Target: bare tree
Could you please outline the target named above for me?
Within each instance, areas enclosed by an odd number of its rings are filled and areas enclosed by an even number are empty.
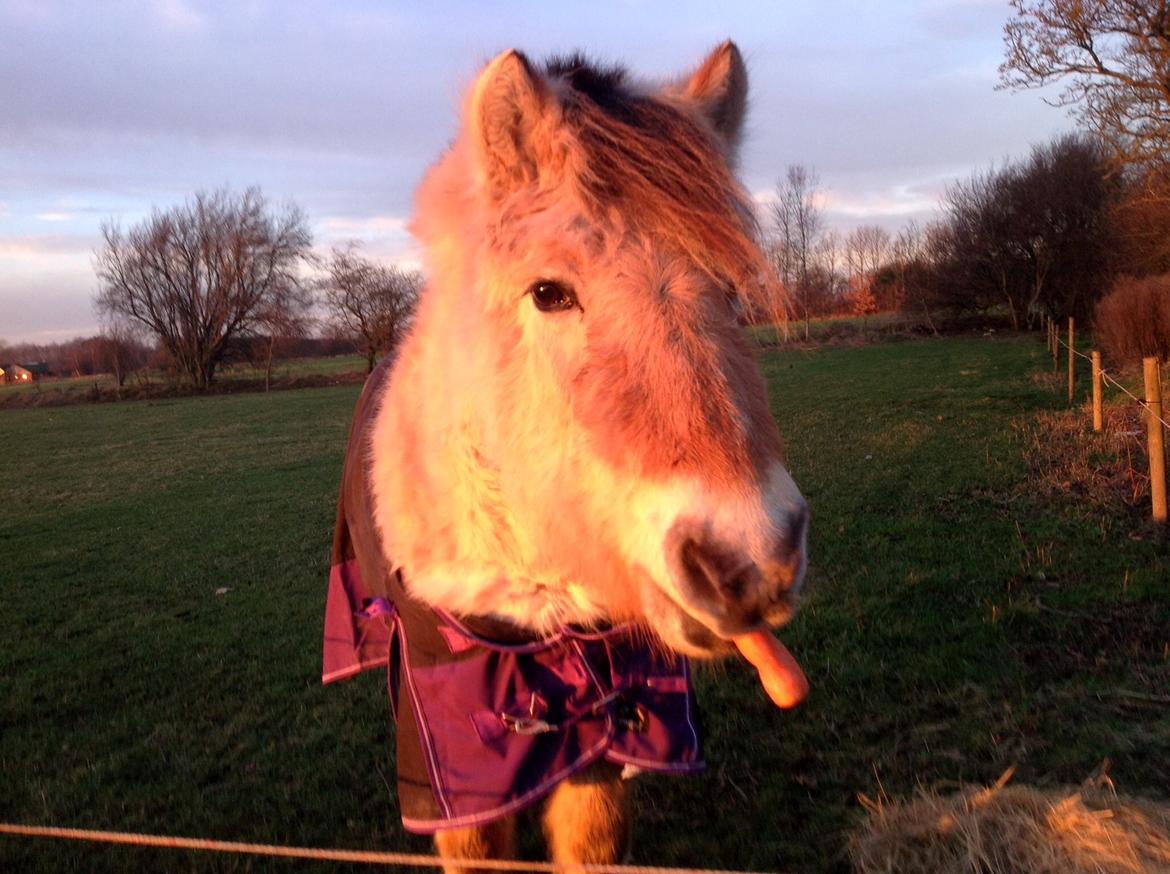
[[[865,225],[855,228],[846,238],[845,247],[847,266],[851,276],[867,276],[872,280],[888,258],[891,242],[889,232],[877,225]]]
[[[777,262],[778,271],[786,285],[795,291],[795,298],[805,320],[806,340],[809,336],[812,292],[810,272],[813,266],[817,245],[823,229],[823,215],[816,202],[819,186],[819,178],[815,170],[800,164],[788,166],[784,180],[778,183],[772,209],[773,226],[776,234]]]
[[[422,276],[416,271],[405,271],[397,267],[379,264],[361,256],[354,244],[346,248],[333,250],[320,285],[325,303],[338,327],[356,337],[367,362],[367,373],[373,370],[376,354],[389,352],[402,337],[413,316],[422,284]]]
[[[876,273],[888,256],[890,245],[890,234],[884,228],[874,225],[865,225],[855,228],[846,239],[846,256],[851,273]]]
[[[881,307],[876,295],[876,281],[878,272],[886,260],[890,245],[890,234],[878,225],[857,226],[846,238],[844,248],[848,279],[848,294],[852,312],[863,317],[877,311]]]
[[[921,309],[926,325],[935,336],[939,334],[930,309],[931,290],[934,277],[930,262],[928,237],[916,220],[911,220],[899,233],[893,242],[891,250],[897,286],[902,300]]]
[[[1005,59],[999,69],[1002,85],[1013,88],[1034,88],[1061,81],[1066,85],[1056,103],[1070,107],[1111,149],[1120,163],[1164,165],[1170,157],[1170,5],[1160,0],[1010,0],[1015,15],[1004,25]]]
[[[302,338],[308,333],[313,322],[309,312],[314,302],[311,288],[306,284],[294,283],[277,289],[259,309],[253,322],[253,330],[259,343],[259,348],[265,371],[265,392],[270,389],[274,357],[277,348],[282,342]]]
[[[121,391],[129,375],[144,366],[149,350],[144,347],[140,340],[134,323],[123,317],[107,318],[102,327],[97,350],[99,360],[95,362],[95,372],[107,371],[114,376],[117,390]]]
[[[134,320],[156,335],[177,366],[199,389],[208,387],[230,341],[254,329],[260,313],[279,295],[299,283],[299,266],[308,256],[311,239],[304,214],[294,205],[275,215],[258,189],[252,187],[237,197],[224,189],[210,194],[200,192],[185,204],[163,211],[156,210],[149,219],[125,232],[112,222],[102,226],[104,244],[95,254],[95,266],[101,286],[95,303],[100,313]]]
[[[839,310],[843,284],[841,272],[843,261],[843,241],[839,232],[834,228],[830,228],[821,236],[815,251],[815,261],[823,276],[824,290],[823,313],[828,314]]]

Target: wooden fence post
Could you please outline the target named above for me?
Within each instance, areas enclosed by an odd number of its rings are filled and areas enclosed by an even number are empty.
[[[1068,400],[1070,404],[1073,402],[1075,393],[1075,350],[1074,327],[1074,318],[1070,316],[1068,320]]]
[[[1168,518],[1163,427],[1160,420],[1163,415],[1158,361],[1156,357],[1147,357],[1143,359],[1148,437],[1148,447],[1151,488],[1152,516],[1155,522],[1166,523]]]
[[[1058,335],[1055,320],[1053,324],[1051,350],[1053,362],[1053,368],[1054,372],[1058,371],[1059,364],[1058,357],[1058,351],[1059,347],[1058,340]]]
[[[1102,411],[1102,373],[1100,352],[1095,350],[1091,352],[1092,374],[1093,431],[1099,433],[1103,430]]]

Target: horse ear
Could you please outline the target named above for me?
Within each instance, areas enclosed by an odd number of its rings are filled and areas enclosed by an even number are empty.
[[[470,103],[469,122],[480,180],[497,197],[520,186],[537,180],[549,133],[548,121],[554,103],[548,87],[521,52],[510,50],[499,55],[488,64],[475,83]]]
[[[728,40],[715,49],[683,85],[681,93],[696,104],[715,130],[725,141],[732,151],[738,144],[746,111],[748,83],[746,67],[739,49],[732,41]]]

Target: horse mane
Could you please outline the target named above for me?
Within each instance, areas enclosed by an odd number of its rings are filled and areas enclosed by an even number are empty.
[[[774,305],[778,280],[759,244],[760,231],[753,202],[731,171],[725,146],[714,131],[679,100],[641,93],[630,85],[626,70],[619,66],[598,66],[579,54],[552,57],[545,63],[544,74],[567,85],[562,97],[562,117],[582,149],[584,161],[577,183],[587,209],[597,219],[612,221],[619,216],[630,230],[679,249],[690,261],[749,305]]]

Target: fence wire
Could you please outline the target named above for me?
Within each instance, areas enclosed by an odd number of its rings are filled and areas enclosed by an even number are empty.
[[[1145,409],[1146,413],[1160,423],[1165,428],[1170,430],[1170,423],[1154,413],[1147,401],[1135,395],[1127,388],[1102,367],[1100,372],[1104,382],[1114,385],[1133,400]],[[1066,342],[1060,338],[1059,333],[1055,337],[1057,343],[1067,350],[1091,363],[1093,358],[1073,348],[1070,348]]]
[[[18,836],[73,840],[111,844],[250,855],[403,867],[441,868],[448,866],[487,871],[522,872],[545,874],[628,874],[766,874],[766,872],[752,872],[721,869],[666,867],[661,866],[586,864],[561,865],[547,862],[505,860],[443,859],[433,855],[262,844],[149,834],[0,823],[0,834]]]

